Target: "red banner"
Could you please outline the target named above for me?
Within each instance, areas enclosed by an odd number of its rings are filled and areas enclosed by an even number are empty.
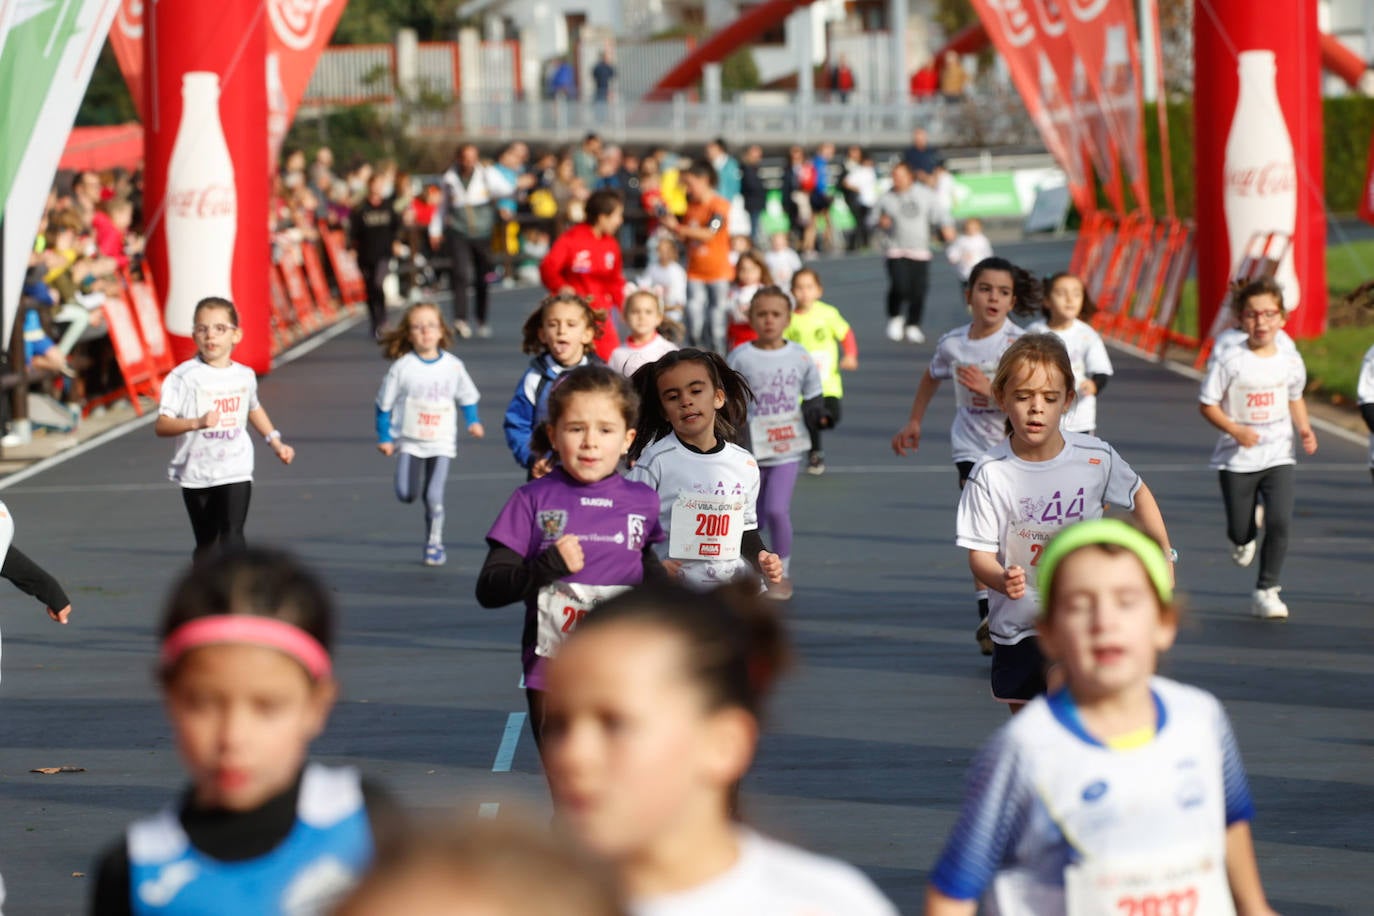
[[[1150,215],[1148,166],[1145,154],[1140,60],[1134,15],[1131,0],[1062,0],[1068,8],[1064,19],[1072,42],[1082,63],[1084,75],[1109,129],[1116,160],[1124,169],[1138,208]]]
[[[109,33],[109,40],[129,90],[139,121],[146,123],[147,96],[143,77],[144,71],[143,24],[145,5],[152,0],[120,0],[120,5]]]
[[[1046,147],[1066,174],[1071,195],[1081,212],[1088,213],[1095,209],[1093,192],[1085,170],[1077,131],[1065,132],[1074,119],[1072,103],[1056,70],[1044,52],[1039,25],[1031,11],[1029,0],[973,0],[972,4],[995,47],[1007,65],[1015,85]]]
[[[1358,210],[1359,217],[1368,223],[1374,223],[1374,135],[1372,133],[1364,189]]]

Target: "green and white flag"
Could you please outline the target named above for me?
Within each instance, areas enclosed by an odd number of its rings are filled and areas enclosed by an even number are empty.
[[[27,262],[52,180],[105,39],[119,5],[119,0],[0,0],[0,16],[11,17],[0,34],[0,145],[0,201],[4,201],[0,302],[3,306],[3,343],[8,346]]]

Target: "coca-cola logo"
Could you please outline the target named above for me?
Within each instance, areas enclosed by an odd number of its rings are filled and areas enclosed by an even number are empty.
[[[1236,168],[1228,168],[1225,173],[1225,184],[1227,192],[1242,196],[1266,197],[1294,192],[1296,188],[1295,167],[1291,161],[1272,161],[1259,166]]]
[[[1112,0],[1067,0],[1068,5],[1074,17],[1081,22],[1088,22],[1097,18],[1110,4]]]
[[[211,219],[236,216],[236,191],[233,185],[212,184],[204,187],[172,190],[168,192],[166,203],[169,215],[182,218],[195,219]]]
[[[1010,44],[1016,47],[1023,47],[1035,39],[1034,21],[1028,8],[1023,0],[990,0],[989,5],[996,17],[998,26]]]
[[[1062,8],[1058,0],[1033,0],[1041,28],[1048,37],[1057,38],[1064,34],[1067,25]]]
[[[122,0],[116,14],[116,23],[121,32],[131,40],[142,40],[143,33],[144,0]]]
[[[270,0],[267,4],[268,15],[277,36],[283,45],[297,51],[309,50],[317,41],[318,33],[325,9],[334,0]]]

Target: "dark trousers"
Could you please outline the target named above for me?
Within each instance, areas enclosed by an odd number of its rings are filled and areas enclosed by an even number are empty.
[[[929,284],[929,261],[922,261],[906,258],[889,258],[886,262],[889,280],[889,287],[887,295],[887,310],[889,318],[896,317],[902,314],[902,304],[907,303],[907,326],[920,325],[923,314],[924,306]]]
[[[365,282],[370,325],[374,338],[385,323],[386,313],[386,300],[383,284],[389,272],[389,260],[384,260],[374,263],[360,263],[359,267]]]
[[[454,307],[454,318],[458,321],[468,321],[468,288],[472,286],[475,305],[476,319],[479,324],[486,324],[488,319],[488,296],[487,277],[493,268],[490,253],[490,238],[471,237],[455,232],[448,232],[447,237],[448,252],[451,260],[451,283]]]
[[[833,428],[840,423],[842,399],[828,396],[823,398],[825,412],[829,415],[830,421],[828,428]],[[811,439],[811,451],[817,453],[822,452],[821,429],[815,418],[808,417],[805,422]]]
[[[1227,520],[1228,538],[1236,545],[1247,544],[1258,536],[1254,518],[1257,501],[1262,498],[1265,508],[1264,537],[1259,549],[1259,565],[1256,589],[1264,589],[1278,585],[1289,539],[1289,529],[1293,510],[1295,465],[1279,465],[1256,472],[1235,472],[1220,470],[1219,476]]]
[[[204,488],[183,488],[182,492],[196,541],[194,557],[197,561],[213,551],[239,549],[245,546],[244,529],[251,496],[251,482],[245,481]]]

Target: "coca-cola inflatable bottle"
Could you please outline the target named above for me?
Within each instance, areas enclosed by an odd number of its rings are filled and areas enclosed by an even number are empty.
[[[165,309],[166,328],[171,335],[191,337],[195,303],[208,296],[232,297],[231,278],[237,222],[236,186],[233,165],[221,122],[219,109],[220,87],[217,73],[191,70],[182,76],[183,113],[170,158],[165,199],[165,229],[168,253],[168,288]]]
[[[1277,95],[1275,53],[1269,50],[1250,50],[1239,53],[1238,100],[1225,149],[1223,203],[1232,269],[1241,263],[1253,234],[1278,232],[1291,237],[1295,229],[1298,205],[1294,148]],[[1302,296],[1294,264],[1294,246],[1289,244],[1275,275],[1284,290],[1286,309],[1296,309]]]

